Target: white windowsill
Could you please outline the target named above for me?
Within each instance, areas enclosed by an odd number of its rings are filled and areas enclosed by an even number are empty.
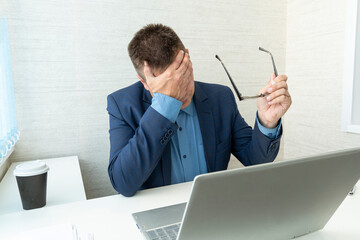
[[[15,146],[16,145],[12,146],[12,148],[8,151],[7,155],[6,155],[0,159],[0,169],[2,167],[3,163],[7,162],[6,161],[10,156],[14,150]]]
[[[347,132],[356,133],[360,133],[360,125],[348,125],[347,128]]]
[[[8,152],[5,157],[0,158],[0,182],[7,171],[10,165],[10,164],[5,163],[9,160],[8,159],[14,150],[15,146],[13,146]]]

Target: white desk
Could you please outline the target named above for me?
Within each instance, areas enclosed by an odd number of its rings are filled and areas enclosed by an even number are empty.
[[[50,169],[47,179],[47,200],[45,208],[60,204],[86,200],[86,197],[83,185],[78,157],[76,156],[70,156],[72,157],[67,157],[47,159],[42,160],[46,162]],[[18,164],[23,162],[13,162],[9,168],[6,174],[0,183],[0,215],[2,214],[26,210],[23,210],[20,196],[15,176],[13,175],[13,171]],[[1,220],[0,225],[2,225]]]
[[[45,208],[0,215],[0,239],[18,232],[48,226],[66,223],[73,223],[79,230],[93,233],[96,240],[126,239],[139,240],[143,239],[130,213],[183,202],[187,201],[192,183],[181,184],[152,189],[139,192],[134,197],[128,198],[118,195],[61,205]],[[297,239],[306,240],[360,240],[360,230],[359,226],[360,218],[360,189],[352,196],[348,196],[335,214],[323,230],[311,234]]]

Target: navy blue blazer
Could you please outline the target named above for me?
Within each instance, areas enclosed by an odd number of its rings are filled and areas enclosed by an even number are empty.
[[[110,156],[108,172],[113,187],[121,194],[125,196],[132,196],[139,190],[171,184],[171,156],[170,139],[176,132],[178,127],[151,107],[152,96],[139,82],[110,94],[107,98],[107,110],[109,114],[110,128]],[[277,139],[271,139],[261,133],[256,123],[254,130],[247,124],[239,113],[234,96],[230,88],[220,85],[195,82],[195,91],[193,99],[197,112],[203,140],[205,156],[208,168],[208,172],[212,172],[227,169],[231,153],[246,166],[274,161],[279,149],[280,140],[282,129]]]

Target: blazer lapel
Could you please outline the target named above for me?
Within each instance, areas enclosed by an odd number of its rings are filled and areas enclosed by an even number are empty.
[[[202,136],[204,148],[205,156],[207,164],[208,170],[210,172],[215,170],[216,138],[215,131],[215,127],[213,115],[211,109],[211,107],[206,94],[201,88],[201,87],[196,81],[195,83],[194,104],[195,104]]]

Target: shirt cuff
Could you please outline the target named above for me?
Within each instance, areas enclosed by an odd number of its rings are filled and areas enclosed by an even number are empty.
[[[153,95],[151,107],[163,116],[167,118],[170,121],[174,123],[180,111],[182,104],[182,102],[178,100],[164,94],[158,93],[153,93]]]
[[[258,118],[258,116],[256,113],[256,119],[258,126],[259,130],[266,136],[272,139],[274,139],[278,137],[280,131],[281,125],[281,118],[279,121],[278,125],[274,128],[267,128],[262,125],[261,124]]]

